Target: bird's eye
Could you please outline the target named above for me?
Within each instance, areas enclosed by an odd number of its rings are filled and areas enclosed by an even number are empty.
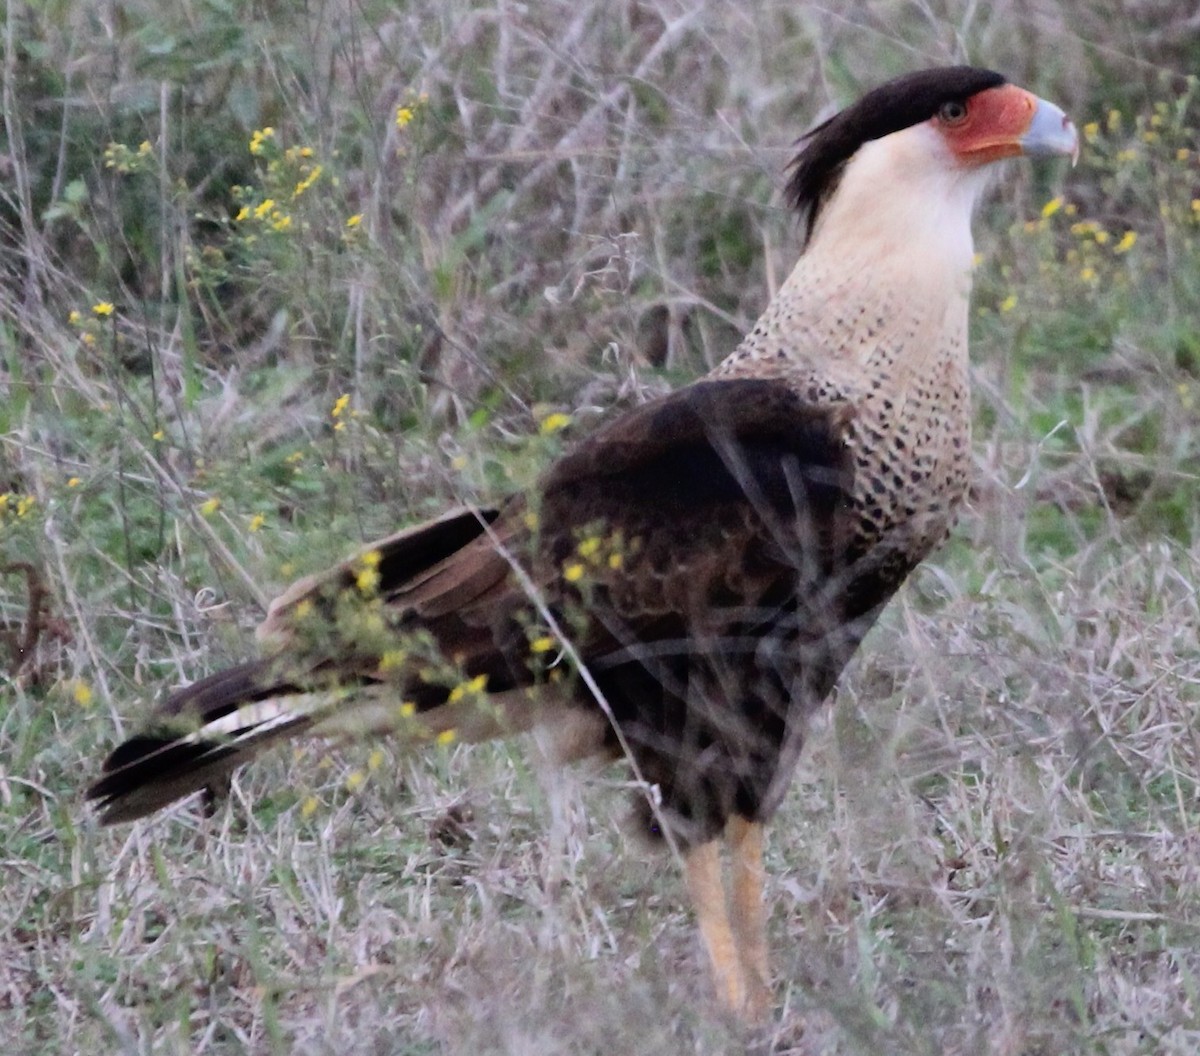
[[[968,110],[965,102],[953,100],[942,104],[938,111],[938,117],[945,125],[957,125],[966,119]]]

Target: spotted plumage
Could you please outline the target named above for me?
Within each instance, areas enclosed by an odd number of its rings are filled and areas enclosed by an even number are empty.
[[[330,572],[295,583],[274,603],[261,631],[263,657],[182,688],[161,706],[147,730],[116,747],[89,793],[107,822],[135,819],[195,790],[220,785],[234,768],[273,743],[301,733],[339,737],[391,736],[412,744],[454,735],[469,741],[539,727],[557,740],[564,758],[597,753],[624,756],[651,792],[639,798],[645,825],[680,846],[719,996],[733,1012],[757,1018],[769,1003],[760,832],[786,789],[810,713],[823,702],[878,613],[913,568],[947,536],[968,480],[967,309],[973,253],[969,221],[993,161],[1017,154],[1074,153],[1076,133],[1061,111],[985,70],[956,67],[913,74],[877,89],[812,132],[797,158],[788,195],[803,217],[806,242],[795,269],[741,345],[706,378],[613,419],[549,467],[538,488],[487,509],[460,509],[375,543]],[[728,907],[716,849],[723,833],[732,857]]]

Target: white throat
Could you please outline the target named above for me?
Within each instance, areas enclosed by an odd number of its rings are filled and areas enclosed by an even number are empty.
[[[810,243],[800,263],[824,272],[832,266],[844,269],[869,268],[875,273],[891,271],[906,287],[914,282],[928,289],[968,293],[974,251],[971,224],[974,209],[987,186],[993,166],[965,166],[953,156],[945,140],[932,124],[924,123],[863,145],[849,162],[838,187],[820,215]]]

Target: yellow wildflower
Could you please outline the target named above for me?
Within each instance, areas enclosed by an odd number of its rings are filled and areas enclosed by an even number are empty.
[[[73,475],[66,483],[68,488],[76,488],[82,483],[81,478]]]
[[[251,518],[248,525],[248,529],[250,533],[256,533],[262,528],[265,523],[266,517],[261,513],[256,513]]]
[[[342,394],[336,399],[331,411],[331,417],[338,418],[344,413],[350,402],[350,394]]]
[[[316,796],[309,794],[303,801],[301,807],[301,816],[306,819],[312,816],[318,808],[319,802]]]
[[[259,205],[255,207],[253,214],[256,219],[262,219],[270,214],[276,208],[276,202],[270,198],[266,198]]]
[[[1093,282],[1096,278],[1096,272],[1090,265],[1080,270],[1080,279],[1086,282]]]
[[[95,316],[102,317],[107,317],[112,315],[114,311],[114,303],[106,301],[102,301],[93,305],[91,310]]]
[[[1041,215],[1043,219],[1049,218],[1059,211],[1064,203],[1062,197],[1056,196],[1045,203],[1041,210]]]
[[[480,675],[454,687],[448,695],[448,703],[455,703],[460,701],[469,694],[473,695],[481,693],[486,689],[487,675]]]
[[[566,581],[572,583],[579,581],[583,576],[585,572],[585,566],[581,563],[573,562],[564,565],[563,575]]]
[[[563,429],[569,425],[571,421],[570,415],[560,412],[556,412],[550,414],[541,421],[539,430],[542,435],[550,435]]]
[[[356,792],[362,787],[366,780],[366,776],[359,770],[354,770],[347,777],[345,783],[346,789],[352,793]]]
[[[406,127],[410,124],[414,116],[414,112],[412,108],[405,106],[399,106],[396,111],[395,121],[398,128],[402,129]]]
[[[371,752],[368,758],[367,766],[369,771],[373,771],[378,770],[384,761],[385,757],[383,750],[379,748],[375,748]]]
[[[213,496],[202,503],[199,508],[199,512],[206,517],[211,515],[216,512],[220,505],[220,498]]]
[[[68,316],[68,322],[72,325],[79,325],[82,320],[82,314],[77,310],[71,310]]]
[[[272,127],[268,126],[262,129],[253,131],[249,146],[249,150],[251,154],[258,155],[262,154],[268,141],[274,138],[275,131]]]
[[[597,557],[601,543],[599,536],[591,536],[580,541],[577,547],[577,551],[580,556],[586,559],[592,559]]]
[[[1127,252],[1133,247],[1137,240],[1137,232],[1132,230],[1127,230],[1118,243],[1113,247],[1113,253],[1120,254]]]
[[[457,736],[456,730],[451,728],[443,731],[437,735],[436,740],[437,744],[441,746],[447,746],[451,744],[456,740]]]
[[[536,653],[544,653],[552,650],[555,646],[555,639],[549,635],[543,635],[531,641],[530,646],[531,652]]]
[[[1010,294],[999,304],[999,312],[1006,313],[1010,312],[1016,307],[1018,300],[1015,294]]]
[[[352,229],[358,227],[361,223],[364,216],[360,213],[355,213],[346,220],[346,227]]]
[[[1093,121],[1088,123],[1083,126],[1083,131],[1086,139],[1090,142],[1099,134],[1100,127],[1098,122]]]
[[[316,165],[312,169],[304,178],[297,182],[293,192],[293,198],[298,197],[305,193],[320,177],[323,171],[322,166]]]
[[[285,214],[277,213],[274,218],[271,225],[274,230],[280,232],[288,230],[292,224],[292,216]]]
[[[79,680],[75,680],[72,690],[72,696],[75,703],[81,707],[87,708],[92,704],[94,697],[93,691],[86,682]]]

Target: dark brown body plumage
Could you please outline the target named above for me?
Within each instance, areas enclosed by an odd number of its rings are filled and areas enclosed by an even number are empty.
[[[683,845],[713,837],[732,813],[756,820],[772,811],[782,790],[780,759],[799,750],[803,718],[823,700],[889,591],[855,545],[849,406],[819,409],[772,380],[749,378],[699,384],[641,407],[588,438],[552,468],[534,501],[516,497],[499,510],[461,512],[376,544],[331,573],[298,584],[274,604],[264,630],[272,656],[194,684],[166,702],[162,727],[119,747],[92,793],[112,821],[132,818],[212,781],[273,739],[325,724],[340,733],[360,725],[431,732],[460,727],[464,703],[455,688],[480,684],[477,707],[486,714],[489,699],[529,689],[522,702],[505,707],[494,732],[536,724],[543,695],[582,710],[607,708],[612,720],[593,747],[617,754],[622,739],[642,777],[660,789],[662,813]],[[393,700],[354,720],[355,699],[301,706],[304,692],[374,685]],[[561,644],[546,648],[548,617],[568,637],[603,699],[602,706],[577,674],[548,666]],[[204,726],[240,713],[245,721],[217,737],[205,737]],[[390,671],[381,660],[390,650],[406,657]],[[429,667],[440,655],[451,669],[431,676]],[[247,705],[278,700],[297,703],[257,710]],[[454,722],[439,719],[450,703],[458,705]]]

